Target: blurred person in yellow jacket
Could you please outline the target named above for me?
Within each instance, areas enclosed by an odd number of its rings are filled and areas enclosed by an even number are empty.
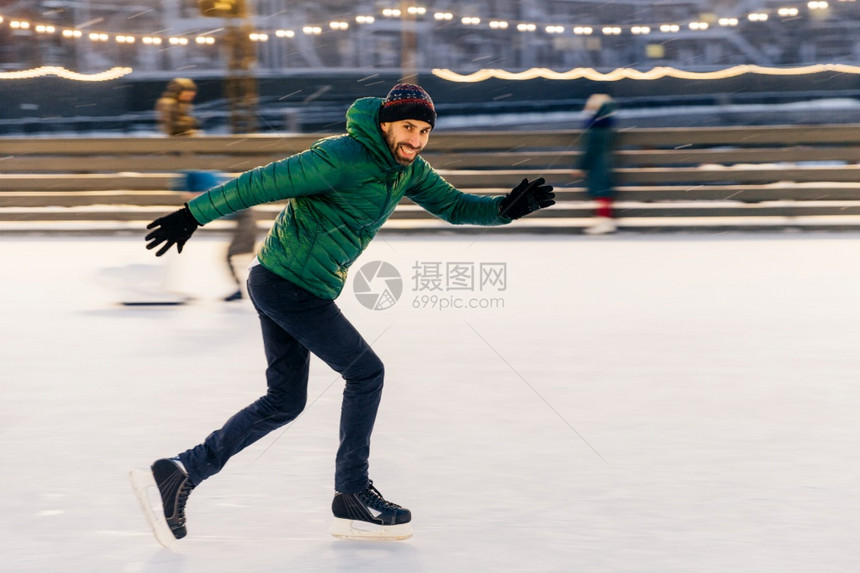
[[[194,81],[188,78],[175,78],[169,82],[166,89],[156,103],[155,107],[159,129],[168,136],[188,136],[197,134],[199,122],[193,115],[193,101],[197,93],[197,87]]]

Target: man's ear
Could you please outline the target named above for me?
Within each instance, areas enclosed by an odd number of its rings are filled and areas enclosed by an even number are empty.
[[[382,132],[387,134],[390,124],[390,122],[381,122],[380,124],[380,128]]]

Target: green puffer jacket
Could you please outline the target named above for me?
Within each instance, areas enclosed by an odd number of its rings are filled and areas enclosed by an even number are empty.
[[[359,256],[405,195],[434,215],[453,224],[499,225],[509,223],[509,219],[499,215],[500,196],[489,197],[466,194],[449,185],[420,155],[410,166],[398,165],[383,138],[378,121],[378,113],[383,99],[363,98],[356,101],[347,112],[347,134],[323,139],[314,143],[309,150],[249,171],[196,197],[187,204],[192,214],[201,225],[229,214],[258,204],[287,199],[289,204],[278,216],[258,253],[258,259],[264,267],[321,298],[334,300],[342,291],[349,267]]]

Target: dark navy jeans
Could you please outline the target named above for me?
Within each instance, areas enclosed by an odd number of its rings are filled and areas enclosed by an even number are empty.
[[[182,453],[179,457],[187,469],[192,482],[198,483],[221,470],[230,457],[270,432],[294,420],[306,406],[310,353],[314,354],[343,376],[346,381],[341,411],[340,430],[340,444],[336,455],[335,490],[344,493],[357,493],[369,486],[368,465],[370,440],[382,392],[384,372],[383,364],[363,338],[343,315],[334,301],[321,299],[257,264],[251,270],[248,280],[248,292],[260,318],[268,367],[266,373],[268,389],[265,395],[230,418],[223,427],[209,435],[202,444]]]

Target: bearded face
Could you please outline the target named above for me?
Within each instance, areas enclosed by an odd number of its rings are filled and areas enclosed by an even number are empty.
[[[385,140],[394,159],[401,165],[407,166],[411,164],[427,144],[432,127],[429,123],[419,120],[408,119],[394,122],[387,122],[380,125]]]

